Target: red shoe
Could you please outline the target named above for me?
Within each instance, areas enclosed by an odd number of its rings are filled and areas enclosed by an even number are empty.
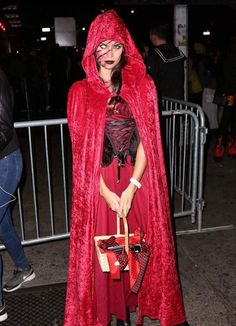
[[[224,157],[225,147],[223,143],[222,138],[219,138],[216,145],[213,150],[213,155],[216,160],[220,160]]]
[[[229,156],[236,157],[236,138],[231,138],[228,143],[227,146],[227,153]]]

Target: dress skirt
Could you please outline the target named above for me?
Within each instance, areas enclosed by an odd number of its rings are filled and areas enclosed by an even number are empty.
[[[126,320],[127,312],[127,306],[131,312],[133,311],[138,302],[137,299],[137,295],[130,292],[129,273],[128,271],[121,272],[121,280],[111,280],[110,273],[102,272],[95,251],[95,283],[96,303],[97,325],[107,326],[111,320],[113,314],[120,320]],[[132,206],[127,217],[129,228],[129,232],[133,233],[137,228],[141,228],[144,232],[147,230],[148,216],[148,188],[147,175],[148,173],[147,168],[141,180],[142,187],[136,191],[132,204]],[[121,167],[120,176],[120,182],[117,184],[117,159],[114,159],[110,165],[102,169],[102,175],[108,188],[119,196],[126,188],[129,184],[129,180],[132,176],[133,166],[128,164],[124,167]],[[112,211],[102,196],[99,196],[98,210],[96,218],[96,224],[95,235],[108,235],[116,234],[116,212]],[[121,225],[121,231],[123,234],[123,225]]]

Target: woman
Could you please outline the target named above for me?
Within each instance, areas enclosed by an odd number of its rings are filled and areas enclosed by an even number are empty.
[[[129,317],[127,313],[139,307],[138,325],[142,325],[144,315],[161,321],[163,326],[171,326],[184,323],[185,317],[180,287],[176,267],[174,246],[168,199],[168,194],[157,110],[156,90],[152,81],[146,74],[145,66],[125,25],[112,9],[97,16],[90,28],[82,64],[86,74],[86,79],[75,83],[70,90],[68,100],[68,121],[72,143],[73,159],[73,194],[69,268],[65,318],[65,325],[76,326],[108,326],[112,315],[116,316],[118,325],[129,325]],[[142,285],[137,296],[130,293],[128,272],[122,272],[121,281],[112,281],[109,274],[101,271],[94,248],[94,235],[114,234],[116,230],[116,213],[127,215],[130,232],[134,231],[136,227],[141,227],[146,233],[151,253]]]

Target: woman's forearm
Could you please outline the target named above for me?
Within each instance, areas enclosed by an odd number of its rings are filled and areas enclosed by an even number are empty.
[[[147,162],[145,153],[143,147],[142,143],[140,142],[137,150],[136,159],[134,168],[132,176],[132,178],[137,179],[135,180],[140,181],[143,175],[146,168]],[[128,187],[132,190],[136,191],[137,189],[137,187],[132,183],[130,183]]]
[[[100,179],[100,190],[99,188],[100,195],[104,197],[105,192],[108,190],[108,187],[107,187],[103,178],[101,174]]]
[[[140,142],[137,150],[136,159],[134,168],[133,172],[132,177],[139,181],[140,181],[143,175],[146,168],[147,162],[145,153],[143,147],[142,143]]]
[[[136,160],[132,176],[132,178],[136,180],[130,180],[133,182],[130,182],[126,189],[122,192],[119,208],[118,213],[121,215],[127,216],[128,213],[132,205],[133,198],[135,193],[139,187],[139,183],[138,185],[136,185],[141,179],[144,173],[147,163],[146,157],[141,141],[138,147],[136,156]]]
[[[107,187],[103,178],[101,174],[100,179],[100,194],[105,200],[108,205],[112,210],[112,211],[119,213],[120,198],[117,194],[113,192]]]

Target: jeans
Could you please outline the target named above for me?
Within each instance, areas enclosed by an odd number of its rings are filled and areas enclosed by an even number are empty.
[[[20,149],[18,149],[11,153],[0,160],[0,239],[6,248],[12,259],[16,267],[22,268],[26,268],[28,266],[28,262],[22,247],[21,242],[15,229],[12,222],[11,210],[10,203],[15,199],[14,194],[21,178],[22,170],[22,155]],[[2,298],[2,273],[3,267],[2,258],[0,255],[0,301]]]

